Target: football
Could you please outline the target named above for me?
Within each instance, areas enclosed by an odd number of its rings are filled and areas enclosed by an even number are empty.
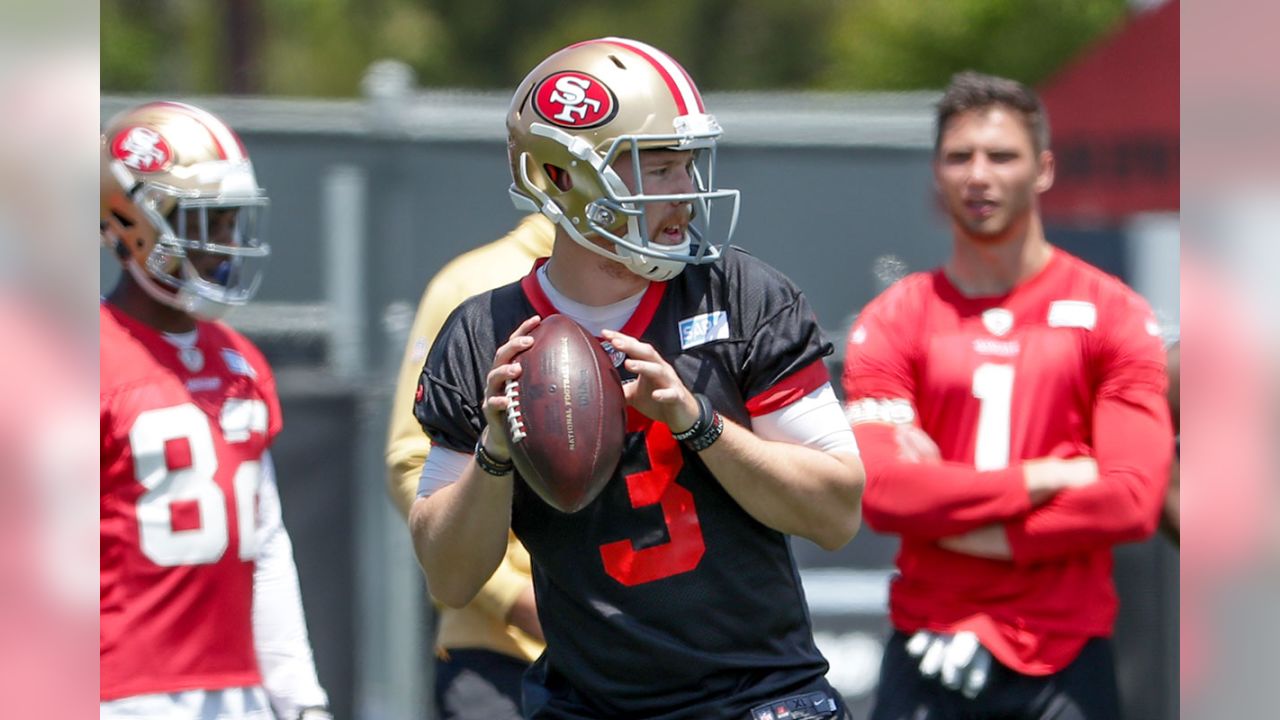
[[[507,434],[517,474],[549,505],[565,513],[577,512],[592,502],[606,486],[620,459],[625,431],[625,402],[618,372],[598,340],[570,318],[558,314],[547,317],[530,333],[535,343],[517,357],[523,371],[519,379],[507,382],[506,393],[511,402],[507,415]]]

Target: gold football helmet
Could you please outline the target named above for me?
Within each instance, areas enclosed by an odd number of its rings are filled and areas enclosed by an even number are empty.
[[[228,308],[246,303],[256,292],[269,249],[257,233],[268,199],[258,184],[247,151],[237,134],[219,118],[199,108],[175,102],[152,102],[124,111],[108,122],[101,137],[100,233],[103,244],[114,252],[132,277],[154,300],[206,319],[220,317]]]
[[[642,277],[659,281],[675,277],[686,265],[715,262],[736,227],[739,191],[714,188],[715,146],[722,129],[705,108],[696,86],[682,67],[666,53],[638,41],[612,37],[577,43],[554,53],[530,72],[516,91],[507,117],[509,157],[513,180],[510,193],[517,208],[543,213],[583,247],[620,262]],[[694,150],[694,192],[678,194],[645,194],[639,171],[639,152],[647,149]],[[643,207],[652,202],[687,202],[694,216],[683,242],[673,246],[651,242]],[[629,152],[638,185],[632,193],[610,165]],[[588,233],[612,242],[613,249],[591,242]],[[712,204],[726,206],[712,225]]]

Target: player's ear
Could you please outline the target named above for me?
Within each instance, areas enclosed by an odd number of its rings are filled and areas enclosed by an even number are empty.
[[[1053,153],[1049,150],[1045,150],[1040,153],[1037,163],[1037,175],[1034,187],[1037,194],[1044,193],[1052,187],[1055,175],[1055,159]]]

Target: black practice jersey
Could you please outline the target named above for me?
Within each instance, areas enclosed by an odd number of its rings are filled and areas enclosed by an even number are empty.
[[[511,527],[531,553],[534,585],[548,650],[528,676],[550,699],[526,712],[537,718],[741,719],[749,716],[750,708],[779,695],[807,690],[830,690],[824,678],[828,666],[814,645],[807,607],[787,537],[753,519],[727,493],[698,457],[674,440],[669,429],[630,409],[622,459],[614,477],[593,503],[573,515],[554,510],[516,478]],[[730,249],[716,265],[690,266],[672,281],[651,284],[623,332],[651,344],[669,361],[691,391],[705,393],[724,416],[750,428],[751,418],[780,409],[829,381],[823,360],[831,351],[805,298],[785,276],[739,249]],[[434,444],[470,454],[485,422],[480,406],[495,350],[525,318],[555,313],[532,272],[524,280],[468,299],[449,317],[427,360],[415,412]]]

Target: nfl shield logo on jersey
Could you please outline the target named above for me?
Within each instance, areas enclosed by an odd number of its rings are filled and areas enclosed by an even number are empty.
[[[615,348],[610,342],[601,340],[601,345],[606,354],[615,368],[621,367],[622,363],[626,360],[626,355]]]
[[[201,371],[204,366],[204,356],[201,350],[196,347],[182,347],[178,349],[179,359],[188,370],[193,373]]]
[[[982,321],[985,328],[992,334],[998,337],[1005,335],[1012,329],[1013,321],[1013,316],[1011,312],[1003,308],[993,308],[984,312],[982,316]]]

